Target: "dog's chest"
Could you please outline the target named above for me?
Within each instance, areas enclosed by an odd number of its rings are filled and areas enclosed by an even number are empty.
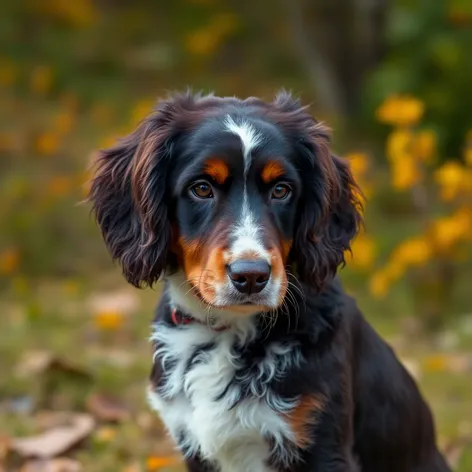
[[[152,338],[156,345],[155,361],[162,365],[160,378],[150,392],[150,403],[160,414],[170,433],[185,455],[190,457],[197,455],[211,461],[223,472],[269,472],[268,458],[285,462],[290,459],[286,445],[293,441],[294,435],[286,419],[286,413],[295,406],[295,401],[284,400],[273,392],[272,384],[283,377],[290,364],[297,361],[293,345],[273,343],[266,346],[257,359],[245,359],[241,349],[236,344],[238,337],[232,332],[215,333],[197,324],[180,328],[157,324]]]

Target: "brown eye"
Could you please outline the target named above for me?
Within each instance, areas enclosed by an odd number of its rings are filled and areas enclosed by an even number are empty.
[[[289,185],[280,183],[275,185],[272,191],[271,198],[274,199],[279,200],[283,200],[287,198],[290,194],[291,193],[291,189]]]
[[[207,182],[205,181],[201,181],[194,184],[190,187],[190,189],[194,196],[195,196],[201,199],[206,199],[213,198],[213,193],[211,185]]]

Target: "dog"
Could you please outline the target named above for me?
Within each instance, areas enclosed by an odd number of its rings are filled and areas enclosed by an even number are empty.
[[[336,274],[362,222],[362,197],[346,162],[330,153],[330,132],[295,98],[283,91],[271,103],[255,98],[226,98],[188,93],[175,94],[157,104],[155,111],[114,147],[99,152],[90,191],[93,210],[112,258],[120,262],[125,278],[136,287],[150,286],[163,279],[164,291],[152,326],[153,361],[148,397],[184,457],[190,472],[445,472],[450,470],[437,448],[433,418],[416,385],[385,342],[364,319],[354,300],[345,293]]]

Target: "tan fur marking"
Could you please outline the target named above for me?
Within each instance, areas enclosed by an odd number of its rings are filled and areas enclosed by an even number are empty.
[[[269,161],[263,168],[261,176],[263,181],[267,184],[273,181],[279,177],[284,174],[284,170],[280,163],[276,161]]]
[[[226,180],[229,176],[229,169],[226,163],[220,159],[216,158],[213,158],[206,161],[205,165],[204,170],[215,182],[221,185],[225,183]]]
[[[297,447],[305,448],[311,445],[314,439],[312,434],[311,427],[317,424],[317,416],[323,409],[325,403],[320,395],[304,395],[301,399],[296,407],[291,412],[286,415],[291,428],[295,435],[295,440]]]

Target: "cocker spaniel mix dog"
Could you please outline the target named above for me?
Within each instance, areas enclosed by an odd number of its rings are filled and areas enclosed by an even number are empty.
[[[346,295],[335,276],[361,221],[357,187],[346,162],[330,154],[328,131],[299,102],[283,92],[270,104],[254,97],[244,100],[187,94],[164,100],[136,131],[112,148],[100,152],[90,197],[110,255],[121,263],[126,279],[135,286],[151,285],[163,276],[165,288],[153,325],[154,358],[149,391],[150,405],[157,410],[185,458],[189,471],[254,472],[442,472],[450,470],[436,447],[433,419],[414,382],[392,352],[363,318],[354,301]]]

